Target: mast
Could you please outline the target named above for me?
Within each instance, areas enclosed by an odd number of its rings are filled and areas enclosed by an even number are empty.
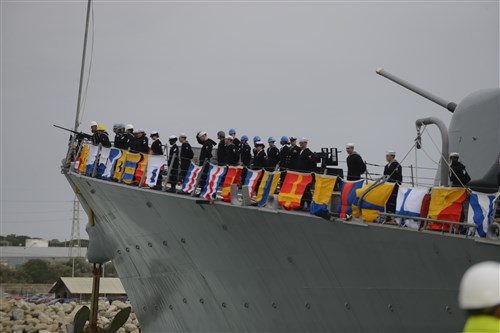
[[[90,11],[92,4],[92,0],[88,0],[87,6],[86,21],[84,39],[83,46],[83,50],[81,66],[79,85],[77,104],[76,114],[75,118],[74,131],[78,131],[81,105],[81,101],[83,86],[84,71],[85,67],[88,32],[90,15]]]

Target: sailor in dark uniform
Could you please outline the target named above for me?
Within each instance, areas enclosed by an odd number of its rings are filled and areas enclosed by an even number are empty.
[[[134,147],[135,135],[133,134],[134,132],[134,126],[131,124],[127,124],[125,127],[125,133],[123,139],[125,146],[123,149],[132,149],[133,145]]]
[[[217,146],[217,161],[219,166],[222,166],[227,164],[225,147],[226,145],[225,141],[226,137],[224,131],[219,131],[217,134],[219,142]]]
[[[398,161],[395,160],[395,151],[391,150],[386,152],[386,159],[387,163],[384,168],[384,175],[388,175],[390,176],[388,180],[388,182],[397,183],[399,186],[402,182],[402,169]]]
[[[289,143],[289,138],[286,136],[282,136],[280,139],[280,143],[281,147],[279,153],[279,164],[281,173],[280,178],[280,184],[282,184],[286,175],[286,170],[288,170],[290,165],[291,157]]]
[[[126,149],[128,148],[127,142],[128,140],[124,132],[125,125],[120,123],[113,125],[113,131],[115,134],[114,142],[114,146],[115,148]]]
[[[149,153],[149,150],[148,139],[145,133],[145,129],[140,129],[135,132],[134,133],[135,138],[132,143],[131,150],[134,152],[145,153],[145,154]]]
[[[199,158],[199,166],[204,165],[205,161],[207,161],[207,163],[203,169],[202,173],[200,178],[199,187],[203,188],[205,186],[209,165],[208,163],[212,157],[212,152],[213,148],[216,144],[212,139],[208,138],[206,131],[201,131],[197,134],[199,141],[202,145]]]
[[[107,132],[106,132],[104,127],[102,124],[98,124],[96,132],[94,135],[96,136],[96,140],[95,144],[98,145],[100,144],[101,145],[104,147],[111,147],[111,145]]]
[[[170,147],[167,165],[170,170],[169,174],[169,178],[167,181],[171,188],[167,191],[173,192],[177,191],[176,190],[176,186],[178,179],[179,157],[179,148],[177,144],[177,136],[173,135],[169,137],[169,141]]]
[[[236,147],[233,143],[233,138],[231,135],[227,135],[225,141],[225,154],[226,164],[232,166],[234,166],[238,164],[239,158],[238,153]]]
[[[467,184],[471,179],[469,175],[466,170],[466,167],[459,160],[459,153],[453,151],[450,155],[450,159],[451,163],[450,168],[450,180],[453,187],[461,187]]]
[[[346,146],[346,152],[349,154],[346,160],[347,164],[347,180],[355,181],[361,179],[361,175],[366,172],[366,165],[361,157],[354,149],[354,144],[348,143]]]
[[[298,170],[298,158],[301,150],[299,146],[297,146],[296,141],[297,143],[297,138],[291,135],[290,140],[290,150],[289,152],[290,156],[289,167],[287,167],[291,170]]]
[[[151,154],[154,155],[163,155],[164,153],[162,145],[162,143],[159,138],[159,135],[157,131],[153,131],[149,134],[152,140],[151,147]],[[152,188],[156,189],[161,189],[163,177],[161,171],[158,176],[157,182],[155,187]]]
[[[386,154],[386,161],[388,162],[384,168],[384,173],[383,171],[384,176],[389,176],[388,182],[396,183],[390,197],[389,198],[386,205],[386,213],[396,213],[396,206],[398,189],[402,182],[402,169],[400,164],[395,159],[396,152],[392,150],[388,150]],[[391,220],[388,217],[387,220]]]
[[[97,145],[98,145],[97,141],[98,141],[99,134],[97,132],[98,123],[95,121],[91,121],[90,125],[91,133],[91,140],[92,144]]]
[[[273,137],[269,137],[268,140],[269,147],[267,148],[268,168],[269,171],[274,171],[280,160],[279,159],[280,152],[278,148],[275,145],[275,141],[276,141]]]
[[[250,167],[252,155],[251,154],[251,150],[252,150],[249,144],[248,143],[248,137],[244,134],[241,138],[241,150],[240,152],[241,162],[244,167]]]
[[[257,151],[256,146],[257,142],[260,142],[261,140],[260,136],[256,136],[258,135],[254,136],[253,140],[254,148],[252,150],[252,154],[253,158],[255,158]]]
[[[297,161],[297,170],[300,172],[310,172],[314,171],[316,165],[315,160],[314,153],[307,147],[308,143],[308,138],[301,138],[299,142],[300,152]],[[310,206],[312,199],[312,195],[311,191],[313,184],[312,182],[306,186],[301,201],[301,207],[306,208]]]
[[[180,175],[180,182],[183,183],[191,162],[194,156],[194,153],[190,144],[187,140],[187,138],[186,134],[182,133],[179,136],[179,142],[181,143],[180,154],[180,170],[181,168]]]
[[[267,158],[266,154],[264,150],[265,144],[261,141],[256,141],[255,146],[256,152],[253,161],[253,169],[256,170],[262,169],[267,167]]]
[[[241,141],[237,138],[236,134],[236,130],[234,128],[230,128],[228,133],[233,137],[233,144],[235,145],[238,156],[240,153],[241,145]]]

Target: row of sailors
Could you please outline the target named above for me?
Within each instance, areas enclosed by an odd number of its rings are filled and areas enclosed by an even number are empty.
[[[249,139],[245,134],[239,140],[234,129],[230,129],[227,137],[222,130],[217,133],[219,144],[210,139],[205,131],[198,132],[196,136],[197,140],[202,146],[199,157],[200,165],[206,160],[210,161],[213,157],[212,151],[217,145],[217,164],[222,165],[240,165],[250,168],[258,169],[265,168],[271,171],[278,167],[282,170],[293,170],[305,172],[315,171],[317,159],[314,153],[308,147],[308,138],[301,138],[297,146],[297,138],[284,136],[280,138],[280,149],[275,145],[276,141],[273,137],[269,137],[267,141],[269,147],[265,150],[265,144],[258,135],[253,138],[254,148],[252,149],[248,143]],[[163,147],[157,131],[150,132],[152,141],[150,148],[149,141],[143,129],[134,130],[134,125],[114,124],[112,129],[115,134],[114,147],[136,152],[163,155]],[[181,133],[178,138],[174,136],[169,137],[170,147],[168,165],[171,165],[174,155],[173,168],[177,169],[180,163],[181,175],[181,182],[188,169],[194,154],[185,134]],[[359,180],[366,171],[366,164],[358,153],[354,149],[354,143],[347,143],[346,148],[347,156],[347,180]],[[451,166],[450,179],[454,186],[464,186],[470,179],[463,164],[458,161],[459,153],[451,153],[450,158]],[[383,174],[389,176],[389,181],[401,184],[403,180],[401,164],[395,159],[396,152],[389,149],[386,154],[386,163]],[[111,143],[103,125],[91,122],[92,140],[93,144],[111,147]],[[178,139],[181,145],[176,145]]]

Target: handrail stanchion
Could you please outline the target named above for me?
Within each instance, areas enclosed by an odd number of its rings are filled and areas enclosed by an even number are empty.
[[[199,174],[197,178],[191,194],[191,196],[194,196],[199,183],[204,171],[205,167],[209,161],[208,159],[205,159],[202,165],[202,167]]]
[[[413,165],[410,165],[411,175],[411,179],[412,187],[416,186],[415,185],[414,178],[413,168]]]
[[[98,169],[101,152],[102,148],[102,144],[100,143],[98,146],[98,151],[95,158],[94,165],[91,177],[94,178],[96,177],[97,173],[97,169]]]
[[[169,182],[172,169],[172,167],[176,158],[177,158],[177,153],[176,153],[172,156],[169,166],[168,164],[168,168],[166,178],[165,185],[163,189],[163,191],[166,191],[166,186],[168,183]]]

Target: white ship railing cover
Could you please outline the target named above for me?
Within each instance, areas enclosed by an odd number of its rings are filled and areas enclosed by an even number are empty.
[[[336,217],[347,220],[360,217],[364,222],[387,223],[420,230],[429,230],[452,233],[458,233],[467,236],[485,237],[489,226],[493,223],[500,193],[487,194],[471,191],[466,188],[448,187],[416,187],[384,182],[348,181],[335,176],[291,171],[252,170],[239,166],[219,166],[206,162],[200,166],[191,162],[178,191],[210,201],[222,200],[226,203],[292,210],[308,210],[310,214],[327,218]],[[109,148],[87,144],[82,144],[71,167],[71,171],[86,176],[147,188],[165,190],[170,177],[179,178],[180,167],[167,167],[165,156],[131,152],[115,148]],[[161,185],[159,180],[161,172],[168,174]],[[242,200],[234,200],[234,192],[239,189],[238,195]]]

